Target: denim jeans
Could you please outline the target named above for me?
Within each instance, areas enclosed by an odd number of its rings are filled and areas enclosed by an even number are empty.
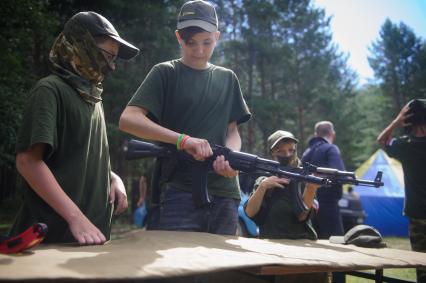
[[[232,235],[236,234],[238,219],[238,210],[239,200],[225,197],[209,196],[211,202],[207,207],[198,208],[195,206],[192,198],[192,193],[183,191],[170,186],[161,194],[160,204],[156,209],[158,211],[152,211],[153,215],[151,222],[147,229],[152,230],[190,231],[199,232],[206,232],[215,234]]]

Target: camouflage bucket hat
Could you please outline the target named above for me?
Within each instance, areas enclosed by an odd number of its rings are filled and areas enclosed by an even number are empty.
[[[268,145],[268,149],[271,150],[282,140],[287,139],[289,139],[295,142],[296,143],[298,143],[298,139],[296,139],[294,135],[290,132],[282,130],[278,130],[269,136],[267,141]]]

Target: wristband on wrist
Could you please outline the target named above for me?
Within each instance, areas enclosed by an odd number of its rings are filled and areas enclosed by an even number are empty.
[[[180,145],[182,141],[183,137],[184,139],[185,134],[180,134],[177,140],[176,145],[177,150],[181,150]]]
[[[183,150],[184,149],[184,145],[185,143],[190,137],[189,135],[185,135],[182,139],[180,144],[179,146],[180,150]]]
[[[191,137],[185,134],[180,134],[176,143],[177,150],[183,150],[183,148],[185,141],[189,138]]]

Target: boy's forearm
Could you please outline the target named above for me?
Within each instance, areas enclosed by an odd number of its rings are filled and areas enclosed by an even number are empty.
[[[119,123],[119,128],[120,130],[141,138],[158,141],[173,144],[177,142],[178,138],[181,133],[177,133],[169,129],[163,127],[157,124],[152,121],[146,116],[148,112],[144,109],[139,107],[133,106],[128,106],[121,115]]]
[[[379,134],[377,140],[380,144],[385,145],[388,143],[393,134],[394,129],[397,127],[397,122],[396,124],[394,120]]]
[[[260,209],[260,208],[262,204],[266,188],[262,186],[262,184],[259,185],[259,186],[249,199],[245,208],[245,211],[248,217],[252,217],[256,215]]]
[[[319,186],[316,184],[314,184],[308,183],[305,188],[303,195],[303,200],[305,204],[308,208],[311,208],[313,203],[314,198],[316,193],[316,191]]]
[[[410,125],[405,122],[407,118],[411,116],[413,114],[409,114],[409,112],[410,108],[408,106],[404,106],[399,113],[380,134],[377,139],[377,140],[380,144],[384,145],[388,144],[392,136],[394,129],[398,128],[399,127],[404,127]]]
[[[228,127],[226,139],[225,146],[231,149],[236,151],[240,151],[242,143],[241,138],[238,131],[238,127],[235,121],[234,123],[230,123]]]
[[[66,194],[60,186],[52,173],[43,160],[26,159],[23,163],[22,160],[17,162],[17,167],[19,172],[29,184],[34,191],[50,206],[69,223],[75,221],[81,217],[84,216],[81,211],[77,206]]]

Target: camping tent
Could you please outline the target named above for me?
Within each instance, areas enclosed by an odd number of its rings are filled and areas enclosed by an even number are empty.
[[[383,177],[384,186],[379,188],[356,186],[354,190],[359,194],[364,209],[367,215],[364,224],[370,225],[376,227],[383,236],[408,236],[408,219],[402,215],[404,200],[404,188],[403,173],[401,165],[398,161],[389,157],[383,150],[379,149],[365,162],[356,171],[356,175],[362,179],[374,180],[377,171],[383,171]]]

